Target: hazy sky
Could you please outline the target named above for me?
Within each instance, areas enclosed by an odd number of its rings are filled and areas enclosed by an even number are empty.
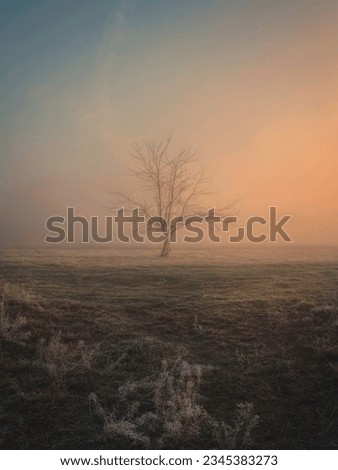
[[[221,190],[217,199],[226,202],[240,194],[241,215],[266,215],[270,205],[277,205],[280,213],[293,214],[292,235],[297,243],[338,243],[338,114],[337,109],[338,87],[338,0],[1,0],[0,23],[1,91],[0,244],[39,244],[43,239],[45,218],[54,214],[64,215],[66,206],[74,206],[82,215],[102,215],[110,200],[106,189],[122,179],[131,144],[135,141],[174,130],[178,144],[190,144],[199,148],[201,157],[210,167]]]

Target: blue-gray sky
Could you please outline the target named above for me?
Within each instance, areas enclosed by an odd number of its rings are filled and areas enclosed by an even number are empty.
[[[201,156],[214,172],[222,189],[220,197],[227,201],[239,193],[244,214],[265,213],[268,205],[278,205],[281,211],[295,214],[294,234],[299,243],[336,243],[338,229],[337,166],[337,102],[338,2],[334,0],[207,0],[47,0],[0,0],[1,109],[0,210],[1,220],[0,244],[39,244],[43,238],[45,217],[57,213],[64,214],[66,206],[74,206],[85,215],[102,215],[109,198],[105,189],[121,180],[129,149],[133,141],[174,130],[178,144],[190,144],[199,147]]]

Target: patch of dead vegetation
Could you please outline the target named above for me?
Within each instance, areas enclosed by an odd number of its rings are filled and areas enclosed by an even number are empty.
[[[229,424],[218,420],[211,416],[200,404],[199,386],[201,382],[203,369],[200,365],[191,364],[180,358],[173,363],[167,360],[163,361],[161,370],[157,376],[153,375],[139,381],[127,382],[119,387],[118,394],[119,403],[114,403],[114,411],[107,411],[101,404],[95,392],[89,395],[90,406],[103,421],[103,433],[116,441],[127,442],[128,447],[141,447],[157,449],[166,448],[197,448],[207,444],[222,449],[235,449],[244,448],[250,445],[253,439],[253,432],[260,418],[253,412],[253,405],[249,403],[238,403],[237,412],[233,423]]]

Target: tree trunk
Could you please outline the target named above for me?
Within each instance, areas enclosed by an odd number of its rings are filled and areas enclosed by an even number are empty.
[[[161,254],[160,255],[161,257],[165,257],[169,256],[170,250],[170,242],[169,238],[166,238],[163,243],[162,248]]]

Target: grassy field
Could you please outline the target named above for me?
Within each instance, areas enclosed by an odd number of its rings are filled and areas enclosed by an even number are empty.
[[[308,261],[306,253],[281,250],[277,256],[270,251],[233,253],[229,257],[216,251],[191,253],[177,249],[170,260],[159,260],[154,251],[58,250],[9,250],[0,252],[0,446],[5,449],[92,449],[167,448],[186,449],[203,448],[305,449],[338,448],[338,257],[318,250]]]

